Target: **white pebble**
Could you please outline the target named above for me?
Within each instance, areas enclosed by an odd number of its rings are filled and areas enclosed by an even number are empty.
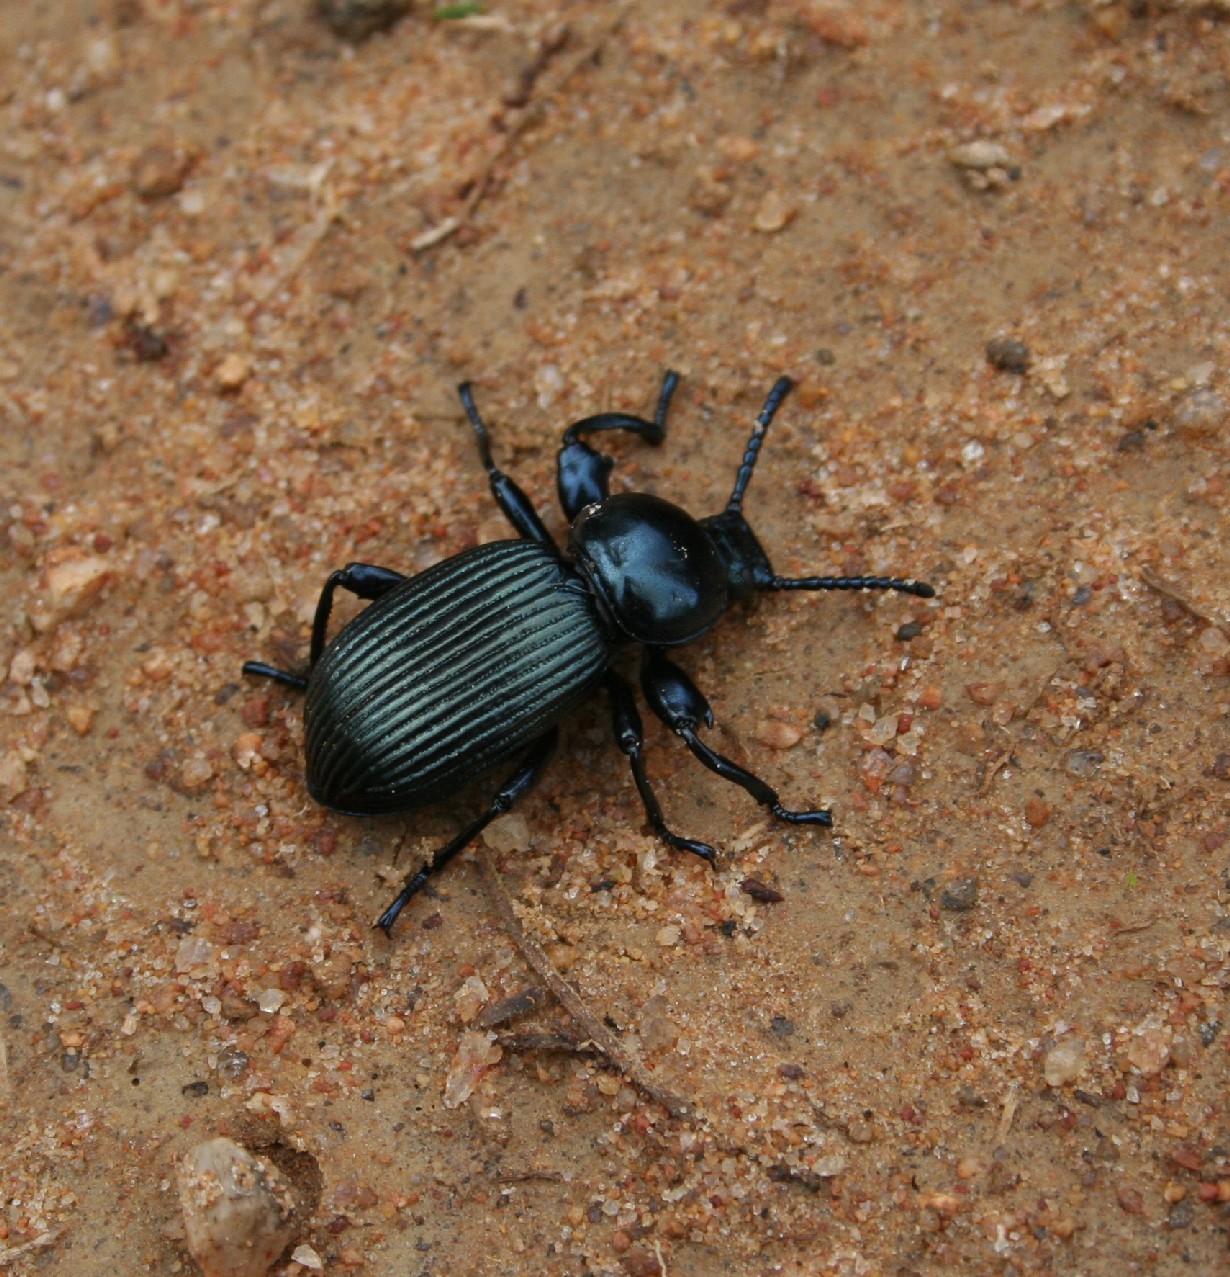
[[[296,1198],[288,1182],[273,1165],[226,1138],[217,1138],[198,1145],[179,1164],[178,1183],[188,1248],[206,1277],[263,1277],[294,1238],[298,1227]]]
[[[1059,1087],[1076,1080],[1084,1070],[1085,1052],[1085,1043],[1079,1038],[1065,1038],[1055,1045],[1045,1056],[1043,1067],[1045,1080],[1048,1086]]]

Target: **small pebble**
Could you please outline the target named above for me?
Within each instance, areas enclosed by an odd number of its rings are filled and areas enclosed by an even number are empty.
[[[286,999],[283,990],[272,988],[268,988],[260,992],[256,1000],[261,1011],[267,1014],[274,1014],[280,1009]]]
[[[954,147],[948,153],[949,161],[960,171],[962,179],[970,189],[981,192],[1002,189],[1020,176],[1020,166],[1013,163],[1006,149],[1001,145],[985,139],[981,139]]]
[[[980,139],[952,147],[948,153],[949,161],[956,167],[981,171],[996,168],[1007,168],[1011,162],[1008,152],[1002,145],[986,139]]]
[[[225,393],[233,393],[241,388],[251,375],[252,369],[250,361],[242,355],[232,352],[225,357],[216,369],[215,378],[219,389]]]
[[[1225,430],[1227,421],[1230,416],[1230,407],[1224,397],[1208,387],[1200,386],[1191,391],[1178,402],[1174,414],[1174,422],[1181,432],[1192,438],[1214,435]]]
[[[630,1250],[620,1258],[620,1263],[628,1277],[659,1277],[663,1272],[662,1265],[654,1253],[643,1247],[637,1247]]]
[[[804,730],[794,724],[775,719],[762,719],[757,722],[753,730],[753,735],[757,741],[774,750],[787,750],[798,744],[804,734]]]
[[[1160,1073],[1170,1061],[1173,1033],[1168,1027],[1159,1025],[1145,1027],[1142,1032],[1133,1036],[1127,1048],[1127,1059],[1131,1066],[1145,1076],[1152,1076]]]
[[[183,792],[190,794],[200,793],[214,776],[214,765],[205,755],[193,755],[184,761],[180,773],[180,787]]]
[[[482,833],[483,843],[493,851],[502,854],[530,850],[531,840],[529,826],[524,816],[514,811],[502,816],[490,824]]]
[[[496,1042],[496,1036],[493,1032],[466,1030],[460,1036],[457,1051],[452,1060],[445,1081],[443,1100],[446,1107],[455,1108],[467,1100],[488,1070],[502,1058],[502,1049]]]
[[[217,1138],[198,1145],[181,1161],[177,1176],[188,1249],[206,1277],[264,1277],[298,1231],[298,1203],[290,1184],[271,1163],[226,1138]]]
[[[1051,810],[1048,804],[1036,794],[1026,800],[1024,812],[1026,822],[1032,829],[1039,829],[1045,826],[1050,820]]]
[[[809,1169],[812,1174],[820,1178],[834,1178],[844,1173],[849,1167],[849,1158],[840,1153],[832,1153],[818,1159]]]
[[[1136,1189],[1127,1185],[1120,1185],[1117,1190],[1117,1200],[1122,1211],[1127,1214],[1138,1216],[1144,1214],[1144,1203],[1142,1194]]]
[[[185,149],[173,145],[153,144],[141,152],[134,163],[132,173],[132,185],[135,192],[144,199],[150,200],[161,199],[179,192],[192,166],[192,157]]]
[[[981,682],[966,685],[966,694],[977,704],[987,706],[994,704],[1003,690],[1002,684],[995,682]]]
[[[997,337],[988,342],[986,348],[986,357],[991,366],[998,370],[1022,375],[1028,370],[1031,360],[1031,354],[1027,345],[1018,339],[1007,337]]]
[[[0,800],[11,802],[28,789],[27,766],[23,756],[16,750],[11,750],[0,757]]]
[[[311,1271],[323,1271],[325,1265],[319,1254],[309,1245],[305,1243],[295,1248],[291,1256],[292,1261]]]
[[[1094,775],[1104,760],[1103,754],[1098,751],[1089,751],[1082,750],[1070,752],[1065,759],[1064,765],[1066,770],[1069,774],[1083,778],[1088,778]]]
[[[412,7],[412,0],[316,0],[316,8],[326,22],[336,34],[350,40],[361,40],[377,32],[388,28]]]
[[[480,1010],[489,1000],[490,995],[486,985],[478,975],[472,975],[465,980],[453,996],[457,1012],[461,1021],[468,1024],[476,1018]]]
[[[762,233],[775,233],[785,228],[794,217],[795,211],[777,191],[770,190],[763,196],[756,211],[753,223],[754,229]]]
[[[111,564],[100,556],[88,555],[67,559],[49,568],[42,580],[41,587],[31,601],[28,617],[33,628],[40,633],[46,632],[64,620],[84,612],[98,596],[112,571]]]
[[[1043,1067],[1044,1077],[1048,1086],[1059,1088],[1077,1079],[1084,1070],[1085,1043],[1079,1038],[1065,1038],[1055,1045],[1045,1056]]]
[[[224,1048],[218,1055],[217,1071],[225,1077],[233,1080],[242,1077],[249,1065],[249,1055],[237,1047],[232,1046]]]
[[[971,910],[978,901],[978,880],[972,877],[956,880],[942,892],[940,901],[941,908],[950,911],[959,912]]]

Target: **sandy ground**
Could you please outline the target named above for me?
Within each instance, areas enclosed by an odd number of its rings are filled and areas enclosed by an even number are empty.
[[[423,10],[359,45],[337,39],[300,0],[13,0],[0,7],[0,748],[3,1181],[0,1264],[13,1273],[191,1273],[174,1176],[184,1151],[220,1132],[267,1151],[308,1200],[290,1272],[398,1274],[1199,1273],[1230,1272],[1227,984],[1230,941],[1230,614],[1227,252],[1230,32],[1224,5],[1198,3],[633,1],[625,6],[493,0],[480,22],[434,20]],[[533,1039],[585,1034],[554,1001],[492,1028],[482,1009],[538,984],[469,856],[409,908],[390,940],[370,926],[403,874],[480,807],[489,786],[407,819],[328,815],[303,789],[301,697],[239,676],[246,657],[301,666],[315,598],[329,570],[355,558],[412,571],[508,530],[491,501],[453,388],[471,377],[505,464],[559,532],[553,453],[566,423],[605,408],[648,411],[666,366],[684,373],[664,447],[619,440],[616,484],[719,509],[764,392],[783,371],[800,382],[772,431],[746,510],[781,572],[900,573],[932,580],[940,596],[780,596],[740,610],[681,656],[716,710],[713,744],[765,775],[791,806],[832,805],[833,833],[781,827],[647,723],[650,770],[673,826],[724,849],[718,874],[651,838],[600,697],[568,719],[560,760],[489,842],[521,924],[658,1087],[691,1106],[679,1117],[600,1060]]]

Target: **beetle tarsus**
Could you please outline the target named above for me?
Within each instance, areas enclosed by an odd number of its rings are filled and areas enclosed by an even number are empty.
[[[684,670],[659,652],[651,652],[642,669],[642,687],[651,708],[666,725],[679,735],[692,753],[703,765],[722,778],[741,787],[754,799],[771,810],[776,817],[788,823],[832,826],[831,813],[824,809],[796,811],[783,807],[776,791],[762,779],[711,748],[700,739],[696,731],[701,721],[712,727],[713,718],[709,703]]]
[[[391,936],[391,928],[406,905],[428,881],[434,866],[426,866],[407,879],[398,895],[375,922],[374,926],[380,928],[387,936]]]
[[[779,802],[770,804],[774,816],[785,823],[807,825],[815,825],[827,828],[833,826],[832,812],[826,809],[806,810],[796,811],[784,808]]]
[[[305,676],[282,670],[262,662],[249,661],[244,663],[241,671],[246,675],[267,678],[297,690],[306,690],[308,680]]]

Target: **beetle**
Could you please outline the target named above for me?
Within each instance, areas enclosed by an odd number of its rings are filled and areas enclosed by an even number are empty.
[[[934,588],[919,580],[869,576],[784,577],[777,575],[741,508],[768,428],[793,383],[783,376],[773,385],[747,442],[730,497],[721,513],[698,519],[668,500],[646,493],[608,493],[613,459],[589,446],[586,435],[625,430],[654,446],[661,444],[679,374],[665,372],[653,420],[611,411],[577,421],[565,430],[557,461],[557,489],[571,529],[562,552],[523,490],[493,462],[490,437],[467,382],[457,388],[496,501],[519,537],[476,546],[414,575],[355,561],[328,576],[315,613],[306,676],[253,661],[242,670],[307,692],[304,717],[307,788],[317,803],[346,814],[404,813],[432,803],[520,755],[520,760],[485,810],[411,875],[376,922],[387,933],[409,900],[450,860],[539,780],[557,744],[559,719],[600,686],[608,694],[616,743],[627,759],[648,820],[664,843],[715,863],[716,848],[670,830],[644,768],[642,723],[632,688],[611,662],[628,643],[645,649],[639,680],[648,705],[706,768],[740,787],[787,824],[831,826],[829,810],[788,810],[767,782],[704,743],[697,732],[715,721],[707,698],[667,653],[706,634],[732,605],[758,593],[800,590],[891,590],[930,599]],[[327,634],[335,593],[341,588],[370,603],[331,640]]]

